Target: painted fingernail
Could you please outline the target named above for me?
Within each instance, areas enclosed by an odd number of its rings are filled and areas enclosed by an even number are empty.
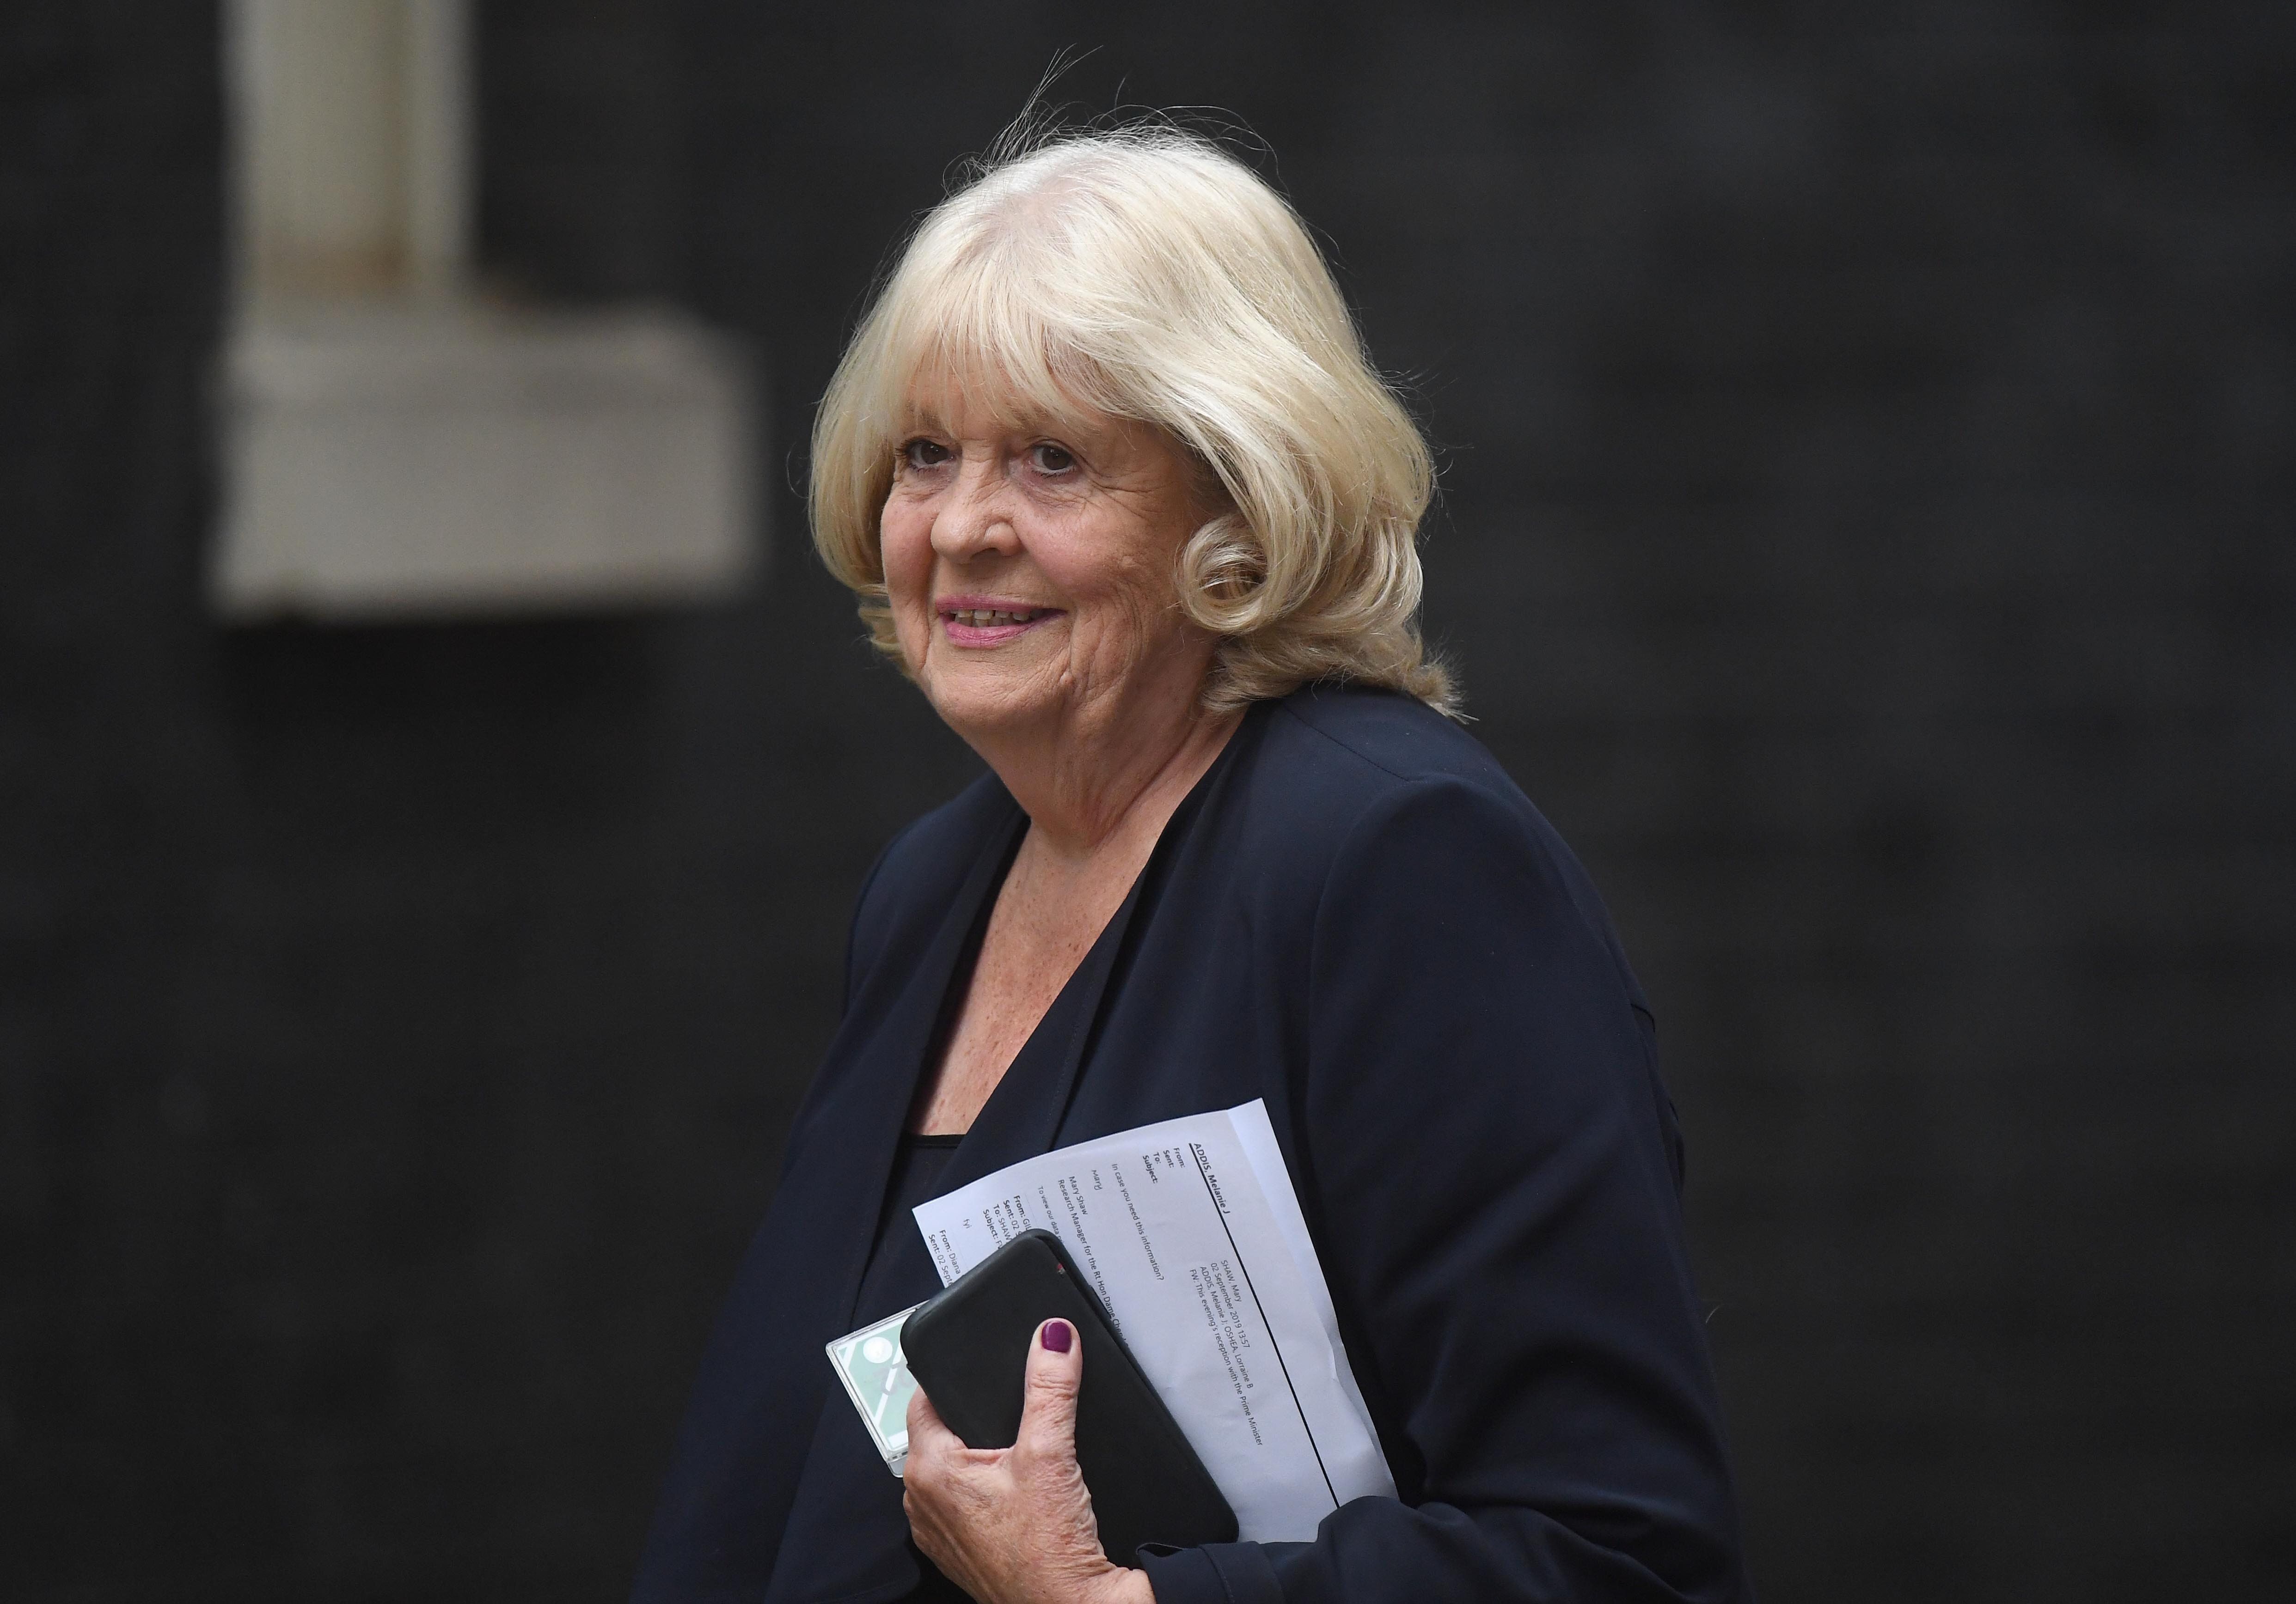
[[[1072,1330],[1066,1321],[1055,1319],[1046,1322],[1041,1331],[1041,1340],[1046,1349],[1063,1354],[1070,1350],[1072,1340]]]

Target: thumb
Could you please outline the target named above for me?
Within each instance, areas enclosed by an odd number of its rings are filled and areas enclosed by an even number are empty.
[[[1070,1322],[1055,1318],[1040,1325],[1027,1360],[1023,1411],[1016,1444],[1037,1454],[1051,1454],[1073,1460],[1077,1409],[1083,1363],[1079,1331]]]

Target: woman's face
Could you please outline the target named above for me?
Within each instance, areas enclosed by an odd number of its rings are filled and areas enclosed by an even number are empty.
[[[1208,517],[1188,456],[1155,428],[1095,415],[1080,427],[1001,423],[976,400],[926,405],[916,397],[918,425],[902,445],[880,528],[888,594],[903,655],[935,708],[960,734],[996,737],[1037,724],[1056,731],[1075,721],[1192,711],[1217,642],[1178,612],[1173,585],[1178,550]]]

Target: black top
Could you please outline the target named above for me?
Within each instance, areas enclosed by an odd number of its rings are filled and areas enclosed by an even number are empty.
[[[1031,1038],[935,1183],[945,1192],[1023,1158],[1156,1121],[1264,1099],[1400,1497],[1357,1499],[1325,1518],[1314,1543],[1220,1544],[1146,1561],[1159,1604],[1339,1604],[1342,1600],[1747,1600],[1704,1330],[1682,1244],[1676,1120],[1658,1077],[1649,1010],[1580,865],[1502,770],[1466,732],[1410,700],[1325,687],[1257,706],[1170,822],[1130,897],[1063,994],[1064,1019]],[[920,1585],[899,1494],[823,1356],[827,1341],[930,1295],[938,1283],[918,1234],[879,1231],[904,1125],[955,976],[1027,820],[988,775],[894,840],[865,885],[852,929],[843,1022],[791,1129],[781,1190],[740,1271],[707,1354],[636,1581],[637,1600],[895,1600]]]
[[[862,1301],[872,1304],[883,1301],[898,1256],[887,1253],[888,1240],[917,1231],[912,1211],[948,1190],[938,1184],[963,1138],[955,1134],[903,1134],[899,1140],[884,1205],[884,1211],[862,1281]]]

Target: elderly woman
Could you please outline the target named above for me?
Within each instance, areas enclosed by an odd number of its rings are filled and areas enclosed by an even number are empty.
[[[1296,215],[1244,166],[1185,134],[1149,128],[1060,136],[994,167],[927,217],[855,336],[818,414],[813,463],[814,536],[876,639],[991,772],[892,841],[864,884],[850,937],[842,1025],[792,1129],[783,1179],[710,1346],[637,1582],[639,1600],[1551,1600],[1745,1599],[1726,1456],[1679,1217],[1680,1142],[1654,1066],[1652,1016],[1581,867],[1509,778],[1457,723],[1455,687],[1418,636],[1415,529],[1431,492],[1427,449],[1366,358],[1339,292]],[[966,1449],[918,1399],[904,1485],[890,1477],[824,1361],[826,1341],[918,1302],[939,1285],[910,1208],[1020,1159],[1086,1139],[1264,1098],[1334,1298],[1346,1350],[1400,1493],[1336,1508],[1313,1540],[1103,1557],[1067,1424],[1088,1353],[1055,1321],[1030,1353],[1023,1434],[1007,1452]]]

